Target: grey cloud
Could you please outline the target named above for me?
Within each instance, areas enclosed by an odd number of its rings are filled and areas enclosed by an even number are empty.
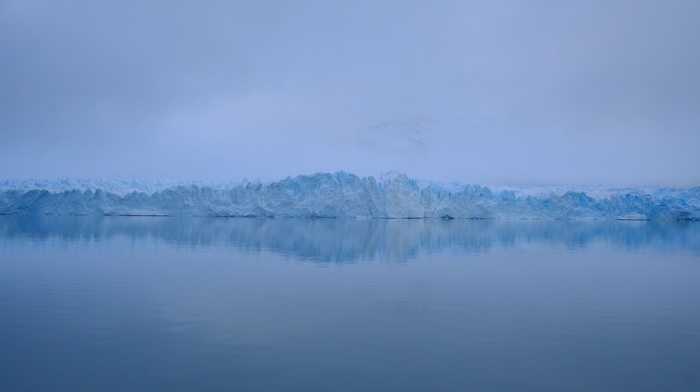
[[[394,169],[422,177],[493,183],[581,183],[698,185],[700,161],[693,147],[700,144],[700,52],[696,51],[700,5],[693,1],[597,1],[577,2],[456,1],[264,2],[257,1],[163,2],[5,1],[0,6],[0,169],[0,177],[133,177],[224,180],[248,177],[272,178],[315,171],[346,170],[368,175]],[[382,139],[378,149],[359,145],[353,132],[389,121],[403,121],[421,115],[434,123],[418,150],[403,146],[406,131],[393,132],[397,140]]]

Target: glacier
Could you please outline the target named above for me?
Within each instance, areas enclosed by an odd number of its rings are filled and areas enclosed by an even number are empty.
[[[0,215],[135,216],[207,216],[242,217],[333,218],[538,219],[577,220],[700,220],[700,187],[682,189],[662,187],[618,188],[599,186],[553,187],[518,187],[469,185],[415,180],[404,174],[391,173],[377,177],[362,177],[344,172],[294,176],[275,182],[245,181],[234,183],[217,183],[121,180],[0,180]]]

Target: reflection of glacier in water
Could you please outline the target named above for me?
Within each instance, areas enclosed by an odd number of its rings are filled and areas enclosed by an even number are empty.
[[[156,241],[180,247],[202,248],[221,246],[252,252],[270,251],[290,257],[323,261],[387,260],[404,260],[427,254],[456,251],[470,253],[535,245],[580,248],[601,244],[615,248],[638,250],[673,250],[700,254],[700,224],[692,222],[544,221],[454,220],[369,220],[341,219],[179,218],[157,217],[22,217],[0,216],[0,235],[5,244],[18,240],[39,241],[45,244],[56,238],[57,242],[92,243],[99,244],[101,239],[120,239],[130,241],[137,245]]]
[[[467,218],[490,219],[634,220],[700,220],[700,187],[688,189],[653,188],[565,187],[489,187],[453,183],[449,184],[417,181],[404,175],[388,175],[379,179],[340,172],[332,174],[321,173],[308,176],[299,176],[265,184],[259,183],[215,184],[136,181],[0,181],[0,215],[111,215],[199,216],[342,218]]]

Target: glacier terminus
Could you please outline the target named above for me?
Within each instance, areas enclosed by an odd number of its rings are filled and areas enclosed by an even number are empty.
[[[100,180],[0,180],[0,215],[135,216],[204,216],[313,218],[516,219],[603,220],[700,220],[700,187],[681,189],[661,187],[619,188],[595,186],[561,187],[493,187],[414,180],[403,174],[392,173],[378,177],[362,177],[344,172],[302,175],[268,183],[246,181],[225,184],[221,183]]]

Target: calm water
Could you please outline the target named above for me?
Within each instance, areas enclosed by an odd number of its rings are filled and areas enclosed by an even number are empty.
[[[296,390],[319,391],[526,391],[700,391],[700,223],[601,222],[395,221],[242,219],[110,218],[29,218],[0,217],[0,391],[261,391]]]

